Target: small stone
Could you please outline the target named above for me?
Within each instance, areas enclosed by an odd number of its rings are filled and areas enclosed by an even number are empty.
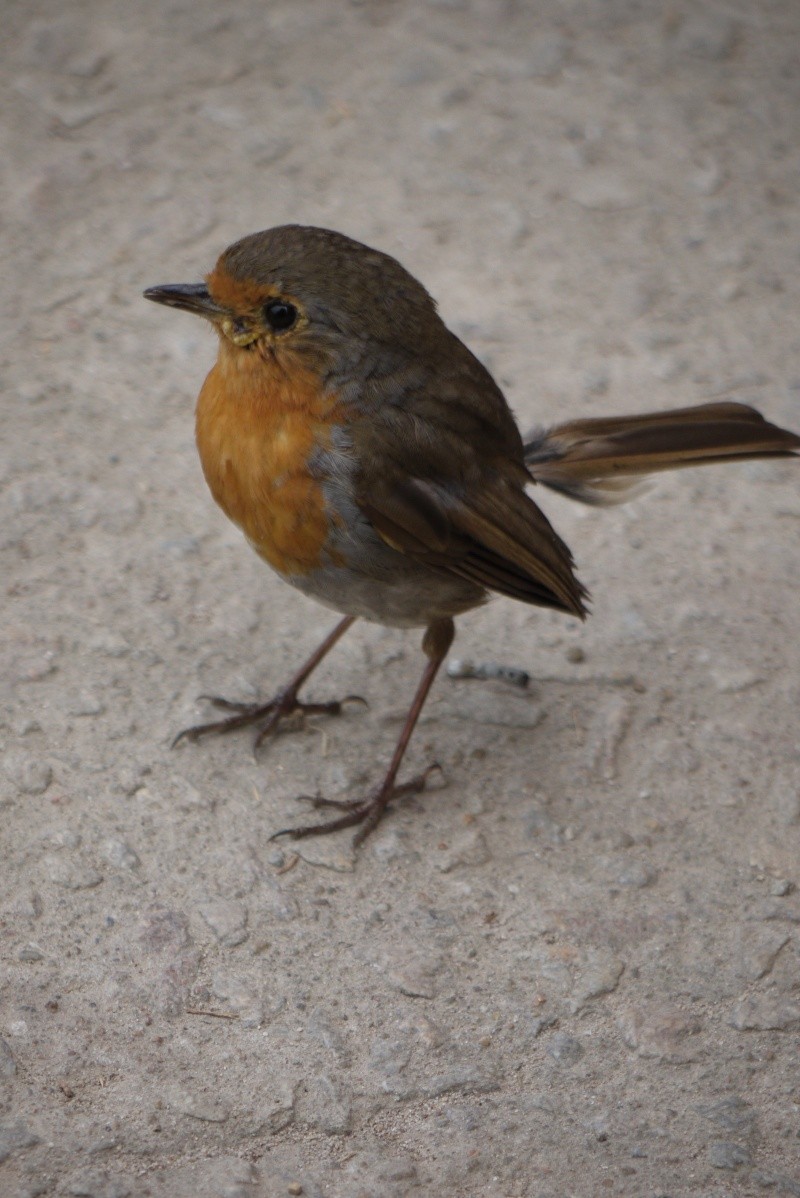
[[[409,1064],[413,1051],[413,1047],[410,1037],[392,1037],[381,1035],[373,1042],[370,1051],[370,1066],[382,1076],[385,1088],[391,1090],[396,1088],[396,1080]]]
[[[40,1142],[40,1137],[34,1133],[21,1119],[12,1118],[0,1119],[0,1165],[4,1162],[13,1154]]]
[[[769,889],[770,895],[774,897],[785,897],[792,893],[794,887],[792,883],[786,879],[779,878],[772,881]]]
[[[18,953],[18,959],[23,962],[36,962],[45,959],[45,954],[38,944],[31,942],[22,947]]]
[[[482,680],[497,681],[524,690],[530,685],[530,674],[521,667],[490,661],[476,662],[469,658],[453,658],[448,662],[446,670],[448,677],[459,680]]]
[[[549,1091],[541,1090],[535,1090],[523,1095],[521,1103],[522,1109],[540,1112],[550,1116],[556,1115],[558,1111],[558,1106],[553,1096]]]
[[[117,1137],[112,1135],[108,1136],[101,1136],[97,1139],[90,1142],[86,1148],[89,1153],[98,1155],[106,1152],[110,1152],[119,1147],[120,1142]]]
[[[449,873],[460,867],[471,867],[483,865],[492,858],[484,836],[480,831],[473,830],[455,838],[453,842],[437,862],[438,869],[443,873]]]
[[[21,794],[36,795],[44,794],[52,781],[53,773],[51,766],[37,758],[16,752],[10,752],[3,758],[3,768],[9,780]]]
[[[350,1057],[350,1051],[339,1028],[327,1017],[323,1011],[317,1009],[311,1012],[308,1022],[308,1032],[343,1064],[348,1064]]]
[[[15,389],[17,399],[24,404],[36,404],[48,397],[48,389],[39,382],[32,380],[26,380],[17,384]]]
[[[139,943],[144,950],[151,953],[165,952],[170,955],[191,943],[188,928],[188,921],[184,913],[161,907],[152,907],[143,914],[139,935]]]
[[[800,1005],[769,994],[753,994],[742,999],[734,1006],[730,1020],[731,1025],[739,1031],[764,1030],[794,1031],[800,1028]]]
[[[288,1127],[295,1121],[295,1102],[297,1083],[284,1077],[271,1078],[256,1109],[252,1114],[243,1116],[239,1124],[242,1134],[249,1137],[259,1137],[265,1133],[276,1134]]]
[[[567,661],[573,664],[578,664],[584,662],[586,659],[585,651],[579,646],[572,646],[567,649],[565,656]]]
[[[172,778],[168,796],[169,800],[173,801],[181,811],[188,812],[196,810],[212,810],[214,806],[213,799],[203,794],[185,777],[177,775]]]
[[[658,876],[657,871],[651,866],[644,862],[635,861],[627,864],[619,874],[616,879],[619,885],[626,886],[636,889],[643,889],[653,884]]]
[[[764,922],[782,922],[794,924],[800,924],[800,905],[778,902],[768,898],[759,909],[758,918]]]
[[[15,682],[30,682],[41,681],[54,673],[58,668],[58,655],[55,650],[43,650],[21,654],[12,664],[12,677]]]
[[[737,971],[739,976],[754,982],[766,976],[771,971],[780,952],[789,941],[789,934],[781,930],[760,927],[745,923],[739,931],[739,958]]]
[[[121,767],[113,784],[116,791],[130,798],[146,787],[143,780],[150,772],[150,766],[139,767],[127,765]]]
[[[261,1134],[262,1128],[273,1134],[277,1134],[293,1124],[295,1117],[295,1088],[282,1082],[279,1086],[279,1092],[274,1101],[272,1108],[267,1114],[257,1134]]]
[[[292,845],[293,850],[303,862],[309,865],[339,873],[352,873],[355,867],[355,855],[350,844],[338,845],[334,837],[321,837],[315,842],[311,840],[298,842]]]
[[[127,656],[131,651],[131,647],[127,640],[120,634],[112,629],[107,628],[96,631],[89,644],[91,650],[103,656],[118,659]]]
[[[211,988],[214,996],[228,1003],[231,1011],[237,1014],[243,1027],[258,1027],[263,1023],[264,1013],[262,1001],[255,987],[239,978],[220,970],[214,975]]]
[[[188,930],[188,921],[183,913],[166,908],[154,907],[145,912],[138,940],[138,947],[135,951],[153,954],[160,968],[152,983],[152,1001],[157,1010],[169,1018],[183,1013],[199,967],[201,953],[193,946]]]
[[[68,74],[81,78],[95,78],[104,70],[110,59],[109,55],[98,51],[85,50],[71,56],[64,64],[63,69]]]
[[[419,852],[414,848],[407,831],[401,828],[385,824],[381,826],[377,834],[373,835],[370,839],[371,850],[376,859],[383,863],[388,863],[403,860],[419,860]]]
[[[56,102],[47,102],[45,106],[58,124],[66,129],[72,130],[79,129],[107,111],[107,105],[96,101],[83,101],[67,102],[63,101]]]
[[[727,1169],[733,1169],[743,1165],[749,1165],[752,1159],[749,1150],[744,1146],[735,1143],[724,1141],[714,1141],[708,1147],[709,1161],[714,1168]]]
[[[75,850],[81,845],[81,837],[79,833],[72,828],[66,827],[57,827],[55,828],[48,828],[42,835],[42,841],[54,849],[62,850],[60,849]]]
[[[606,949],[588,948],[571,996],[570,1007],[573,1013],[578,1013],[590,999],[612,992],[616,989],[625,967],[623,962]]]
[[[746,667],[727,666],[719,666],[711,671],[711,676],[717,690],[721,693],[740,693],[764,681],[763,676]]]
[[[673,1064],[688,1063],[696,1059],[701,1048],[692,1046],[688,1039],[700,1033],[702,1025],[696,1017],[671,1004],[655,1002],[641,1007],[623,1009],[618,1016],[618,1023],[624,1042],[641,1057],[660,1060]]]
[[[173,556],[177,558],[184,558],[196,556],[199,552],[201,543],[198,537],[190,535],[166,540],[160,542],[158,548],[165,553]]]
[[[470,1094],[490,1093],[500,1088],[499,1080],[490,1066],[481,1067],[468,1063],[457,1063],[443,1073],[421,1082],[402,1091],[396,1091],[396,1096],[401,1099],[432,1098],[451,1093]]]
[[[417,1036],[421,1048],[426,1052],[440,1048],[446,1043],[447,1037],[444,1031],[435,1023],[419,1010],[412,1013],[410,1024]]]
[[[51,881],[56,885],[66,890],[75,891],[91,889],[102,883],[103,875],[86,862],[66,860],[52,857],[45,859],[45,866]]]
[[[329,1135],[345,1135],[351,1130],[352,1122],[351,1100],[348,1094],[327,1075],[320,1075],[299,1086],[297,1094],[296,1108],[298,1119],[302,1122],[316,1128]]]
[[[632,604],[623,601],[620,608],[620,623],[619,638],[622,642],[637,645],[658,643],[659,638],[645,618]]]
[[[200,914],[220,943],[226,947],[234,947],[244,942],[248,935],[247,927],[248,911],[244,905],[234,901],[219,900],[207,903],[200,907]]]
[[[262,167],[270,165],[282,159],[293,148],[293,142],[291,138],[272,135],[261,130],[251,131],[248,138],[248,152],[250,160],[255,167]]]
[[[23,714],[17,719],[13,720],[11,726],[15,737],[20,738],[43,732],[43,730],[40,723],[34,718],[27,714]]]
[[[575,1064],[584,1054],[584,1048],[579,1040],[565,1032],[557,1032],[552,1037],[547,1046],[548,1055],[559,1064],[569,1067]]]
[[[128,844],[121,840],[115,839],[108,839],[103,846],[103,854],[106,860],[113,866],[120,869],[129,870],[137,869],[141,864],[138,855]]]
[[[552,844],[560,844],[564,842],[564,829],[544,808],[548,800],[545,796],[540,796],[539,804],[527,812],[524,818],[524,835],[530,839],[540,839],[548,841]]]
[[[16,919],[25,920],[29,922],[33,922],[39,919],[43,912],[43,904],[38,892],[32,891],[25,894],[20,894],[9,909],[9,913]]]
[[[205,103],[199,109],[199,115],[222,128],[233,131],[243,130],[248,122],[245,113],[239,108],[234,106],[211,103]]]
[[[390,985],[400,993],[409,997],[432,999],[437,995],[436,977],[442,972],[443,963],[440,957],[410,959],[389,972],[388,978]]]
[[[723,1128],[727,1131],[735,1133],[739,1138],[750,1138],[755,1135],[757,1128],[756,1116],[752,1107],[739,1096],[734,1094],[727,1097],[709,1106],[703,1106],[699,1108],[701,1112],[707,1119]]]
[[[200,1092],[194,1092],[176,1085],[167,1087],[164,1093],[164,1100],[172,1109],[191,1118],[204,1122],[217,1123],[225,1122],[229,1116],[229,1112],[226,1106]]]
[[[102,701],[93,693],[84,691],[73,697],[67,707],[68,714],[78,717],[90,717],[99,715],[104,713],[106,709]]]

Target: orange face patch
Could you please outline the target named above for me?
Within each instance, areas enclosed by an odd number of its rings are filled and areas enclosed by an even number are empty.
[[[331,430],[345,419],[335,396],[324,394],[315,375],[299,362],[291,350],[265,357],[256,351],[244,352],[222,341],[218,361],[209,374],[199,396],[196,417],[196,436],[204,473],[213,496],[232,521],[240,527],[256,549],[281,575],[305,575],[322,563],[330,525],[319,480],[310,474],[309,464],[316,448],[330,445]]]
[[[280,289],[274,285],[260,283],[252,279],[239,279],[232,277],[220,260],[212,271],[207,275],[205,280],[212,298],[222,306],[233,312],[242,313],[251,312],[261,307],[269,299],[281,295]]]

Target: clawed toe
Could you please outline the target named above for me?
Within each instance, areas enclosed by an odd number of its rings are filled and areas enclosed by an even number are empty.
[[[266,719],[270,731],[282,714],[276,711],[276,702],[265,705],[250,704],[234,702],[217,697],[200,696],[216,707],[237,712],[228,718],[188,727],[177,734],[171,743],[172,749],[185,740],[194,743],[207,736],[214,735],[223,735]]]
[[[314,809],[332,808],[343,811],[352,811],[363,805],[361,800],[333,800],[318,794],[316,795],[301,795],[297,796],[297,801],[309,803]]]
[[[342,811],[342,815],[330,821],[281,830],[269,837],[270,842],[285,836],[295,840],[302,839],[315,835],[325,835],[356,826],[358,830],[353,839],[353,848],[357,848],[376,827],[393,799],[422,792],[432,772],[442,772],[438,763],[434,763],[421,774],[404,783],[395,786],[389,777],[364,800],[332,800],[318,794],[314,796],[302,795],[299,799],[310,803],[314,809],[333,808]]]
[[[246,716],[252,716],[264,712],[265,705],[240,701],[232,701],[220,696],[203,694],[198,697],[198,702],[203,701],[210,703],[214,707],[223,710],[231,711]],[[271,707],[272,703],[266,706]]]
[[[195,743],[206,736],[226,734],[248,726],[260,725],[254,744],[255,750],[277,730],[280,723],[297,715],[302,719],[307,715],[340,715],[345,705],[352,703],[368,704],[360,695],[347,695],[343,699],[322,703],[302,703],[294,691],[284,691],[266,704],[232,701],[219,696],[201,695],[199,699],[208,702],[215,708],[234,713],[226,718],[185,728],[176,735],[171,743],[173,748],[183,741]]]

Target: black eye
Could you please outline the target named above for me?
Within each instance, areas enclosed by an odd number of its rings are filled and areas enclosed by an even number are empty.
[[[264,313],[268,325],[274,331],[285,331],[293,326],[297,318],[297,310],[291,303],[278,299],[270,300],[265,306]]]

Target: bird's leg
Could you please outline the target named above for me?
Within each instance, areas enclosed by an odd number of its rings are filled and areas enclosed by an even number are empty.
[[[200,696],[218,708],[236,713],[224,719],[187,728],[178,733],[172,743],[173,747],[183,740],[196,741],[207,735],[222,734],[253,725],[261,725],[255,741],[254,748],[275,731],[281,720],[296,713],[339,715],[344,704],[350,701],[366,702],[359,696],[351,695],[344,699],[325,703],[304,703],[299,701],[298,692],[314,670],[357,618],[349,615],[341,620],[287,684],[277,692],[274,698],[265,704],[234,702],[215,696]]]
[[[381,783],[362,800],[339,802],[318,797],[310,800],[314,806],[336,806],[345,812],[339,817],[330,821],[277,832],[270,839],[285,836],[297,839],[319,834],[325,834],[360,825],[353,839],[353,848],[358,847],[376,827],[392,798],[411,793],[418,793],[423,790],[428,776],[436,766],[431,767],[422,774],[400,785],[396,785],[396,778],[404,755],[434,679],[452,643],[455,631],[453,621],[447,617],[433,621],[427,628],[423,641],[423,649],[429,659],[427,663],[395,748],[389,767]]]

